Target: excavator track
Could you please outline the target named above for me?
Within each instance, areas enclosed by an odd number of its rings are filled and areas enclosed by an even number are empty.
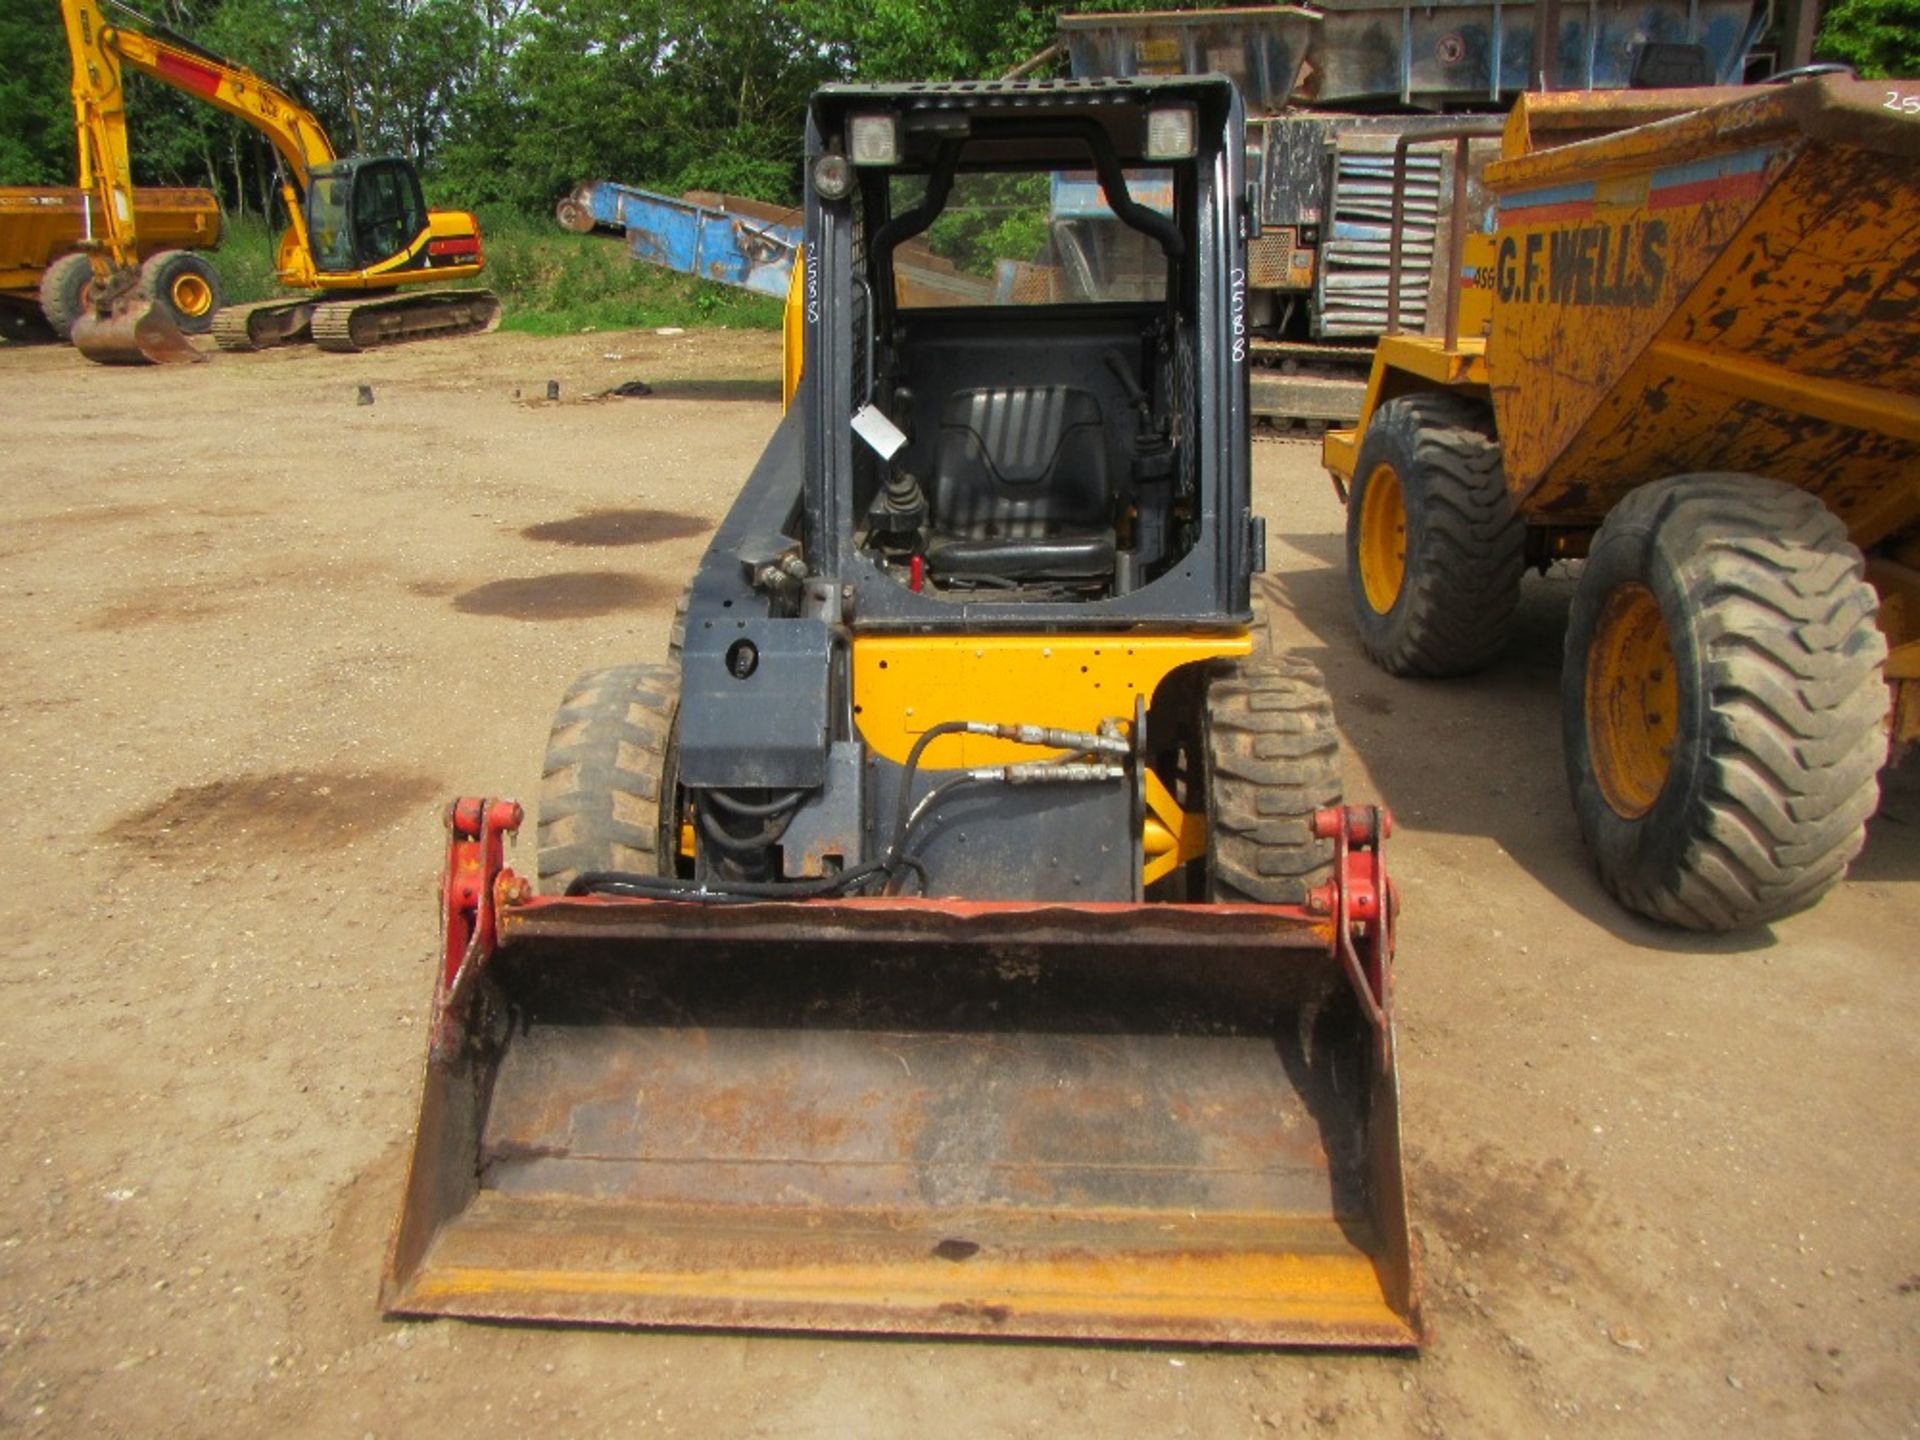
[[[221,308],[213,319],[212,334],[219,349],[230,352],[246,352],[305,341],[308,337],[316,301],[309,297],[284,297],[277,299]]]
[[[353,352],[420,339],[489,333],[500,324],[501,309],[498,297],[489,290],[447,290],[378,294],[355,299],[325,301],[316,308],[312,322],[312,336],[319,348],[339,352]]]

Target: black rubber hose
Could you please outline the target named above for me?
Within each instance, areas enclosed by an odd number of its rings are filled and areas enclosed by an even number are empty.
[[[742,835],[728,830],[706,803],[717,798],[714,791],[696,791],[695,814],[700,831],[719,848],[737,854],[746,854],[764,850],[778,843],[791,823],[798,808],[798,800],[770,812],[764,824],[750,833]],[[798,796],[805,792],[794,792]]]
[[[718,848],[735,853],[758,852],[777,842],[785,827],[783,818],[772,819],[749,835],[737,835],[727,830],[705,805],[695,803],[696,818],[701,833]]]
[[[774,899],[802,899],[839,894],[884,872],[884,866],[878,861],[839,874],[811,879],[771,881],[724,880],[710,883],[634,872],[598,871],[581,873],[567,888],[567,896],[604,895],[710,903],[739,902]]]
[[[763,803],[742,801],[722,791],[710,789],[699,792],[703,798],[732,815],[747,818],[763,818],[778,815],[799,805],[807,793],[804,789],[794,789]]]
[[[913,804],[912,784],[924,751],[930,743],[944,735],[965,732],[971,723],[966,721],[946,721],[932,726],[922,733],[910,749],[903,772],[894,828],[884,860],[880,863],[891,873],[898,861],[906,836],[907,825]]]
[[[923,862],[906,848],[912,836],[904,832],[899,837],[900,853],[889,857],[890,870],[886,894],[899,893],[893,888],[899,877],[899,869],[911,868],[919,878],[923,894],[928,883],[928,872]],[[950,793],[966,785],[978,783],[973,775],[969,773],[950,777],[936,785],[926,796],[919,812],[924,822],[931,822],[942,800]]]
[[[914,870],[925,886],[927,875],[924,865],[915,858],[900,858],[912,805],[912,782],[927,746],[943,735],[966,732],[969,721],[947,721],[934,725],[919,736],[910,751],[903,771],[901,794],[894,831],[885,858],[834,875],[812,879],[772,881],[727,880],[708,883],[632,872],[610,871],[587,872],[577,876],[567,889],[568,896],[596,894],[713,903],[767,899],[800,899],[843,894],[879,876],[889,881],[901,866]],[[786,826],[769,827],[747,840],[726,834],[703,806],[695,805],[703,833],[728,850],[742,850],[770,842],[761,838],[771,831],[775,839]],[[948,786],[970,777],[955,777],[942,785]]]

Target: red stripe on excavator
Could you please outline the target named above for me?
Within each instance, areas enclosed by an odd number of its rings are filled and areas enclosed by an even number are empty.
[[[158,67],[164,77],[183,88],[207,96],[217,93],[220,80],[219,72],[214,68],[186,58],[162,52],[158,58]]]
[[[435,256],[479,253],[480,245],[478,236],[464,236],[435,239],[429,243],[428,253]]]

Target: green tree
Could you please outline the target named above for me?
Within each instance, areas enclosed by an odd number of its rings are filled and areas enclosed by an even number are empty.
[[[775,200],[791,199],[796,190],[805,102],[816,84],[841,72],[782,0],[751,0],[724,7],[692,0],[554,0],[527,14],[507,68],[505,93],[490,98],[506,125],[468,130],[449,148],[449,178],[458,175],[460,195],[543,210],[580,180],[606,177],[665,191],[710,187]]]
[[[1920,76],[1920,0],[1842,0],[1824,13],[1815,49],[1818,58],[1849,63],[1865,78]]]
[[[6,61],[0,68],[0,184],[33,185],[72,184],[76,165],[70,90],[70,62],[56,13],[48,0],[0,0],[0,54]]]
[[[878,82],[999,77],[1049,45],[1055,39],[1058,14],[1085,9],[1114,12],[1208,8],[1215,0],[1098,0],[1097,4],[1030,4],[1012,0],[792,0],[789,8],[835,60],[843,77]]]
[[[1002,0],[795,0],[790,8],[830,53],[845,77],[877,82],[977,78],[1000,74],[1050,42],[1059,5],[1034,6]]]

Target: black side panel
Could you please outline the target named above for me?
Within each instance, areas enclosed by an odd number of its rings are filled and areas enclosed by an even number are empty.
[[[742,490],[715,533],[691,585],[690,615],[701,618],[738,618],[769,613],[768,598],[751,587],[752,563],[798,545],[805,472],[805,441],[804,406],[809,382],[803,380],[793,406],[779,424]]]
[[[804,382],[800,399],[781,422],[734,505],[717,530],[693,582],[686,621],[680,713],[680,779],[689,786],[798,788],[817,786],[824,782],[828,741],[829,637],[823,622],[782,616],[769,594],[754,587],[752,577],[761,566],[797,549],[805,465]]]
[[[736,619],[689,612],[683,661],[680,715],[680,780],[688,786],[812,788],[826,779],[830,638],[827,626],[818,620]]]
[[[1134,782],[1130,779],[1095,783],[1010,785],[989,783],[959,786],[934,804],[915,827],[907,850],[927,866],[927,894],[1001,901],[1127,902],[1140,900],[1140,831],[1134,812]],[[891,839],[905,768],[869,754],[867,784],[872,851],[876,857]],[[922,770],[913,777],[915,803],[957,772]]]

